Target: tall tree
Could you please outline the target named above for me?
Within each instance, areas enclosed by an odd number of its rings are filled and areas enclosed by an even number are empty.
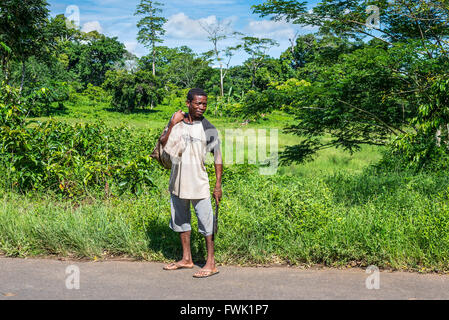
[[[208,33],[208,40],[212,43],[213,47],[211,52],[214,59],[219,65],[220,71],[220,93],[223,98],[224,94],[224,80],[226,76],[229,69],[229,65],[232,58],[235,52],[239,48],[230,46],[223,49],[220,48],[220,42],[233,36],[240,35],[240,33],[232,31],[230,27],[230,22],[225,22],[219,20],[213,23],[200,23],[201,27]],[[222,65],[225,64],[225,67]]]
[[[199,86],[198,80],[202,70],[206,68],[210,68],[207,61],[193,52],[191,48],[184,46],[172,48],[161,46],[157,48],[156,62],[157,62],[159,66],[156,75],[161,78],[164,83],[171,83],[184,89]],[[143,68],[148,70],[148,57],[143,57],[139,60]]]
[[[45,33],[40,31],[48,24],[48,4],[46,0],[2,0],[0,3],[0,41],[2,49],[1,51],[1,61],[3,73],[6,82],[9,81],[11,62],[13,60],[20,62],[22,66],[21,92],[25,76],[25,62],[29,57],[40,54],[45,51],[46,45]]]
[[[267,53],[270,48],[279,44],[275,41],[267,38],[260,38],[248,36],[242,37],[243,44],[241,45],[243,49],[250,57],[245,63],[251,73],[252,78],[251,81],[251,86],[254,87],[255,85],[255,79],[257,72],[262,65],[263,67],[264,61],[267,57]]]
[[[156,75],[156,43],[162,43],[163,41],[161,37],[165,34],[165,30],[163,26],[167,20],[166,18],[157,15],[162,12],[161,6],[163,6],[162,3],[150,0],[141,0],[140,4],[138,5],[136,10],[135,15],[141,15],[145,16],[138,21],[137,26],[139,29],[137,40],[141,43],[146,47],[151,49],[153,62],[152,63],[153,75]]]
[[[60,14],[55,17],[50,18],[46,30],[44,31],[48,33],[49,42],[53,43],[53,47],[55,47],[57,43],[62,43],[74,40],[80,37],[81,33],[77,28],[68,28],[67,18],[63,15],[65,14]]]
[[[84,38],[87,43],[81,44],[81,50],[78,62],[75,68],[85,85],[89,83],[98,86],[102,84],[105,79],[106,72],[114,68],[117,62],[121,64],[124,63],[124,56],[126,52],[124,44],[118,41],[116,37],[110,38],[98,33],[97,31],[92,31],[84,35]]]

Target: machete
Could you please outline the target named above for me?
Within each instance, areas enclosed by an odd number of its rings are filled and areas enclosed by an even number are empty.
[[[217,202],[215,208],[215,213],[213,219],[213,230],[212,241],[214,241],[215,237],[216,232],[217,234],[218,228],[218,207],[219,209]]]

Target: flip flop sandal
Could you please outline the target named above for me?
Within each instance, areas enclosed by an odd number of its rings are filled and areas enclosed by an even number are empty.
[[[191,266],[180,265],[176,263],[172,263],[168,265],[164,267],[163,266],[163,270],[169,270],[167,271],[182,269],[192,269],[193,267],[193,265]]]
[[[204,278],[212,276],[219,273],[219,271],[218,270],[212,271],[214,270],[202,270],[200,271],[199,271],[192,276],[195,278]],[[203,275],[198,275],[201,274]]]

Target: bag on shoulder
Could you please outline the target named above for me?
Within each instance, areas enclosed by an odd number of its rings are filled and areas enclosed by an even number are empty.
[[[163,168],[167,169],[171,169],[172,164],[171,160],[170,155],[163,150],[163,147],[160,141],[160,136],[157,141],[156,145],[153,151],[150,156],[151,157],[161,164]]]

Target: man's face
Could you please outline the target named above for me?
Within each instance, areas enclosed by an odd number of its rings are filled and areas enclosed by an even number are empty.
[[[207,108],[207,98],[208,97],[204,96],[195,95],[192,101],[191,102],[187,101],[187,105],[189,110],[189,114],[191,115],[193,119],[200,119],[203,115]]]

